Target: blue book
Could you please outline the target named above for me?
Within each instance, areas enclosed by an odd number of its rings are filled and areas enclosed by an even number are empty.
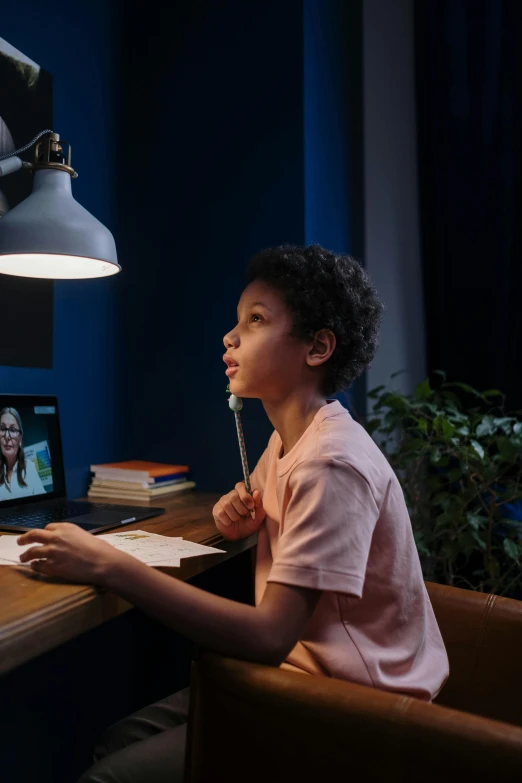
[[[183,481],[187,480],[188,473],[174,473],[176,474],[165,475],[167,476],[156,477],[152,479],[149,479],[149,483],[151,486],[161,484],[166,482]]]

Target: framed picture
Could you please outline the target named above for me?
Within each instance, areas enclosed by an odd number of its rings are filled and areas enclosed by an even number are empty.
[[[53,281],[0,275],[0,306],[3,337],[0,341],[0,365],[10,365],[45,368],[52,368],[53,302]],[[39,132],[46,129],[53,129],[52,76],[0,37],[0,156],[24,146]],[[26,198],[32,191],[32,173],[24,169],[0,179],[0,232],[2,215]],[[35,152],[33,148],[20,155],[24,160],[32,160]]]

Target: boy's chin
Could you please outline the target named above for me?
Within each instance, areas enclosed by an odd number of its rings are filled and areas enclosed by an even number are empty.
[[[232,380],[229,384],[230,392],[237,397],[244,398],[255,398],[260,397],[254,390],[250,389],[243,384],[239,383],[234,383]]]

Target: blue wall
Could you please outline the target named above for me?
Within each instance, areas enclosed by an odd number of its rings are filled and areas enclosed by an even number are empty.
[[[35,0],[9,11],[1,35],[54,74],[55,127],[73,146],[73,163],[81,175],[73,185],[76,198],[115,233],[123,273],[110,280],[56,283],[54,365],[51,371],[0,367],[1,388],[7,392],[58,393],[61,406],[65,462],[69,493],[79,496],[86,488],[89,463],[128,458],[188,462],[200,489],[224,491],[242,476],[233,417],[226,402],[222,337],[232,326],[249,256],[260,248],[280,243],[318,241],[331,248],[362,256],[362,184],[357,166],[362,160],[360,117],[360,1],[321,4],[317,1],[227,0],[218,3],[149,2],[147,33],[144,37],[142,3],[77,2],[57,24]],[[247,401],[244,411],[245,435],[251,468],[262,452],[271,428],[259,402]],[[120,50],[111,8],[125,13],[125,31]]]
[[[54,75],[54,128],[72,145],[73,165],[80,174],[73,184],[74,197],[114,232],[116,227],[116,180],[113,154],[117,113],[114,60],[118,45],[110,3],[99,0],[73,3],[58,14],[36,0],[27,0],[23,3],[14,3],[2,15],[2,37]],[[61,411],[63,445],[68,492],[77,497],[86,490],[89,463],[111,459],[116,451],[113,413],[114,401],[114,301],[121,291],[121,278],[107,280],[55,283],[53,370],[0,367],[0,389],[5,393],[45,393],[58,395]]]
[[[249,255],[261,248],[284,242],[319,241],[332,248],[361,255],[362,217],[359,233],[350,223],[363,199],[361,190],[350,200],[353,152],[349,154],[352,118],[345,105],[351,101],[350,78],[361,89],[360,45],[346,56],[342,26],[348,18],[360,40],[360,1],[353,4],[359,11],[352,20],[341,2],[329,4],[326,14],[317,2],[254,0],[248,3],[231,0],[217,4],[207,3],[204,14],[175,2],[165,11],[153,2],[154,29],[135,47],[143,21],[139,4],[126,4],[130,46],[124,56],[124,98],[128,160],[136,163],[128,169],[122,215],[126,228],[123,242],[128,290],[121,319],[133,348],[128,355],[124,387],[130,390],[124,428],[128,456],[189,462],[199,487],[224,492],[242,477],[233,417],[226,403],[222,337],[235,323],[235,312]],[[271,428],[259,403],[247,400],[243,413],[246,443],[251,468],[263,450]],[[362,160],[362,133],[355,160]]]
[[[305,244],[318,243],[337,252],[351,254],[360,261],[364,261],[363,137],[362,72],[362,0],[328,0],[305,0],[303,6],[304,58],[304,164],[305,186]],[[339,400],[354,413],[364,413],[365,382],[363,377],[346,393],[337,394]]]
[[[208,3],[204,14],[193,4],[174,3],[167,9],[153,2],[154,27],[138,48],[134,44],[143,23],[141,4],[128,3],[126,16],[129,46],[124,55],[124,98],[128,165],[124,188],[129,197],[121,203],[126,230],[122,240],[127,291],[122,317],[130,347],[124,385],[129,391],[124,432],[128,456],[188,462],[200,489],[229,490],[242,475],[233,414],[228,410],[222,337],[236,323],[236,309],[249,256],[266,245],[304,241],[303,98],[303,55],[302,4],[298,0],[241,2]],[[247,401],[244,411],[245,437],[251,468],[265,447],[271,427],[258,401]]]

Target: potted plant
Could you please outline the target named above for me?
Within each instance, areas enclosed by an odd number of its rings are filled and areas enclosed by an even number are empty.
[[[427,378],[417,386],[415,394],[405,395],[379,387],[369,393],[374,407],[365,424],[388,458],[401,483],[410,515],[415,539],[425,579],[481,591],[522,598],[522,424],[517,415],[506,414],[504,394],[497,390],[479,392],[465,383],[447,383],[445,373],[438,371],[434,389]]]

